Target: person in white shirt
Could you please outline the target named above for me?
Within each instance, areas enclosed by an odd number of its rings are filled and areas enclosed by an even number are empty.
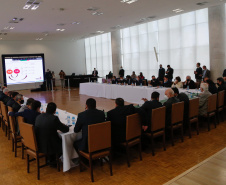
[[[179,88],[183,88],[183,82],[182,84],[181,79],[178,75],[175,79],[175,80],[172,85],[171,87],[174,88],[174,87]]]

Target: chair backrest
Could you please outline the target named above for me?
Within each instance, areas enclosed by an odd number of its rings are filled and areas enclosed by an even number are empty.
[[[3,116],[3,120],[4,120],[8,122],[9,122],[8,117],[8,113],[6,105],[2,102],[1,103],[1,107]]]
[[[217,94],[214,94],[209,97],[208,98],[208,108],[207,112],[209,113],[215,111],[216,111],[217,99]]]
[[[89,152],[93,152],[109,148],[111,147],[111,122],[109,121],[101,123],[95,124],[93,124],[88,126],[88,144]]]
[[[38,151],[37,143],[35,133],[34,127],[33,125],[22,122],[19,123],[20,133],[24,140],[24,145],[30,149],[36,152],[37,151]]]
[[[159,130],[165,128],[165,120],[166,108],[165,106],[160,108],[154,109],[152,111],[151,126],[151,131],[154,131]]]
[[[189,118],[191,118],[197,116],[198,116],[199,112],[199,98],[197,98],[189,100]]]
[[[16,133],[16,124],[15,117],[11,116],[9,116],[9,120],[10,126],[12,133],[13,137]],[[13,111],[12,107],[8,106],[8,110],[9,112],[13,112]]]
[[[126,127],[126,139],[127,141],[137,137],[141,136],[141,121],[140,117],[138,113],[135,114],[127,116]]]
[[[143,80],[143,85],[146,86],[147,86],[147,81],[145,80]]]
[[[224,106],[224,102],[225,90],[218,92],[217,106],[217,107],[221,107]]]
[[[184,102],[178,102],[180,103],[176,103],[172,104],[171,120],[171,124],[173,124],[183,121],[184,115],[183,117],[184,113]]]
[[[17,119],[18,124],[22,122],[24,122],[24,117],[20,116],[18,116]]]

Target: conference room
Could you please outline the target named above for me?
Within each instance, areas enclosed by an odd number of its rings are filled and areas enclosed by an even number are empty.
[[[157,0],[109,0],[81,1],[39,0],[1,1],[0,42],[0,51],[2,63],[0,77],[0,175],[2,184],[133,184],[225,184],[226,124],[225,120],[226,100],[226,83],[225,32],[226,4],[225,0],[211,0],[203,2],[196,0]]]

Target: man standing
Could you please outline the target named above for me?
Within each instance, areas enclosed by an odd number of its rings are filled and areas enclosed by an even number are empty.
[[[168,65],[167,64],[167,69],[166,74],[167,74],[170,81],[172,81],[173,77],[174,69],[170,67],[172,66]]]
[[[52,78],[52,74],[50,70],[48,68],[46,74],[47,88],[48,90],[52,90],[52,81],[51,83]]]
[[[81,151],[88,152],[88,125],[90,125],[103,122],[105,121],[105,115],[103,111],[96,109],[96,100],[92,98],[88,98],[86,102],[86,106],[85,111],[78,114],[78,116],[76,124],[74,128],[74,132],[77,133],[81,131],[82,129],[82,139],[78,140],[75,141],[73,145],[77,152],[78,150]]]
[[[163,82],[164,81],[165,71],[165,70],[162,66],[162,64],[160,64],[160,66],[158,74],[158,80]]]
[[[202,73],[202,68],[200,67],[200,63],[197,63],[196,66],[197,66],[196,71],[194,71],[196,82],[197,82],[201,83],[203,74]]]
[[[205,65],[203,67],[202,75],[202,79],[206,78],[210,78],[210,70],[207,69]]]
[[[93,70],[92,75],[93,77],[91,81],[94,81],[92,82],[97,81],[98,74],[98,70],[97,72],[96,68],[94,68],[94,72]]]
[[[124,77],[124,70],[122,66],[121,67],[121,68],[119,72],[119,77]]]
[[[65,73],[62,69],[59,74],[61,83],[62,90],[64,88],[65,84]]]

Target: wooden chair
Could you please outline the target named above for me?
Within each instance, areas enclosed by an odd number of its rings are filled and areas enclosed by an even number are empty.
[[[188,117],[189,121],[188,119],[189,132],[189,136],[191,139],[191,125],[192,123],[196,123],[196,124],[197,135],[199,135],[199,122],[198,118],[199,112],[199,98],[197,98],[189,100],[189,119]]]
[[[174,130],[179,129],[180,127],[181,131],[181,140],[183,143],[183,121],[184,115],[183,117],[184,113],[184,102],[180,102],[178,103],[172,104],[171,121],[170,129],[171,135],[171,142],[173,147],[174,145]]]
[[[15,117],[9,116],[9,120],[10,126],[12,133],[12,149],[13,153],[15,150],[15,157],[17,157],[17,148],[18,148],[22,147],[17,145],[19,141],[20,143],[21,141],[21,136],[17,135],[16,128],[16,122]],[[8,110],[9,112],[13,112],[13,111],[12,107],[9,107],[8,105]]]
[[[27,155],[27,173],[29,173],[30,166],[30,162],[36,160],[37,164],[37,179],[40,180],[40,168],[47,166],[47,159],[45,154],[41,153],[39,153],[36,140],[35,132],[34,127],[33,125],[22,122],[20,122],[19,125],[21,136],[22,136],[24,140],[24,145],[28,148],[26,149]],[[39,163],[40,158],[42,158],[45,157],[45,164],[40,166],[40,161]],[[33,159],[30,160],[30,155]]]
[[[224,120],[224,104],[225,90],[218,92],[217,101],[217,114],[218,124],[220,121],[220,113],[223,113],[221,114],[222,116],[222,123]]]
[[[130,156],[129,149],[133,146],[138,145],[139,149],[139,152],[140,160],[142,160],[141,147],[141,122],[139,114],[135,114],[127,116],[126,127],[126,142],[120,144],[126,148],[127,160],[128,167],[130,167],[130,159],[129,161]]]
[[[216,124],[217,120],[216,122],[217,117],[216,119],[217,104],[217,94],[215,94],[211,95],[208,99],[208,105],[207,114],[203,116],[203,117],[207,118],[208,130],[209,132],[210,130],[210,118],[213,117],[214,117],[214,124],[216,129]]]
[[[24,144],[24,140],[21,136],[21,140],[22,146],[21,145],[22,149],[22,159],[24,159],[24,152],[26,149],[25,145]],[[17,119],[18,125],[21,125],[19,124],[24,122],[24,117],[20,116],[18,116]]]
[[[79,151],[80,161],[80,171],[82,171],[82,166],[84,166],[90,169],[91,181],[94,182],[93,171],[93,163],[92,165],[93,160],[98,159],[102,159],[102,158],[107,162],[109,163],[110,170],[110,174],[112,177],[112,165],[111,146],[111,122],[110,121],[106,122],[97,124],[89,125],[88,128],[88,148],[89,152],[87,153],[88,152]],[[88,166],[82,161],[82,157],[83,157],[89,160],[89,166]],[[109,158],[109,160],[104,157],[108,156]]]
[[[150,138],[151,138],[152,153],[153,157],[155,155],[154,148],[154,138],[162,136],[163,138],[163,143],[164,151],[166,150],[165,141],[165,121],[166,107],[162,107],[160,108],[154,109],[152,110],[151,125],[151,132],[149,133],[145,133],[145,137],[146,136]]]
[[[8,134],[8,140],[10,140],[10,126],[9,122],[8,111],[6,105],[5,106],[3,102],[1,102],[1,107],[3,115],[3,119],[4,125],[5,129],[4,127],[5,131],[5,134],[6,138]]]

